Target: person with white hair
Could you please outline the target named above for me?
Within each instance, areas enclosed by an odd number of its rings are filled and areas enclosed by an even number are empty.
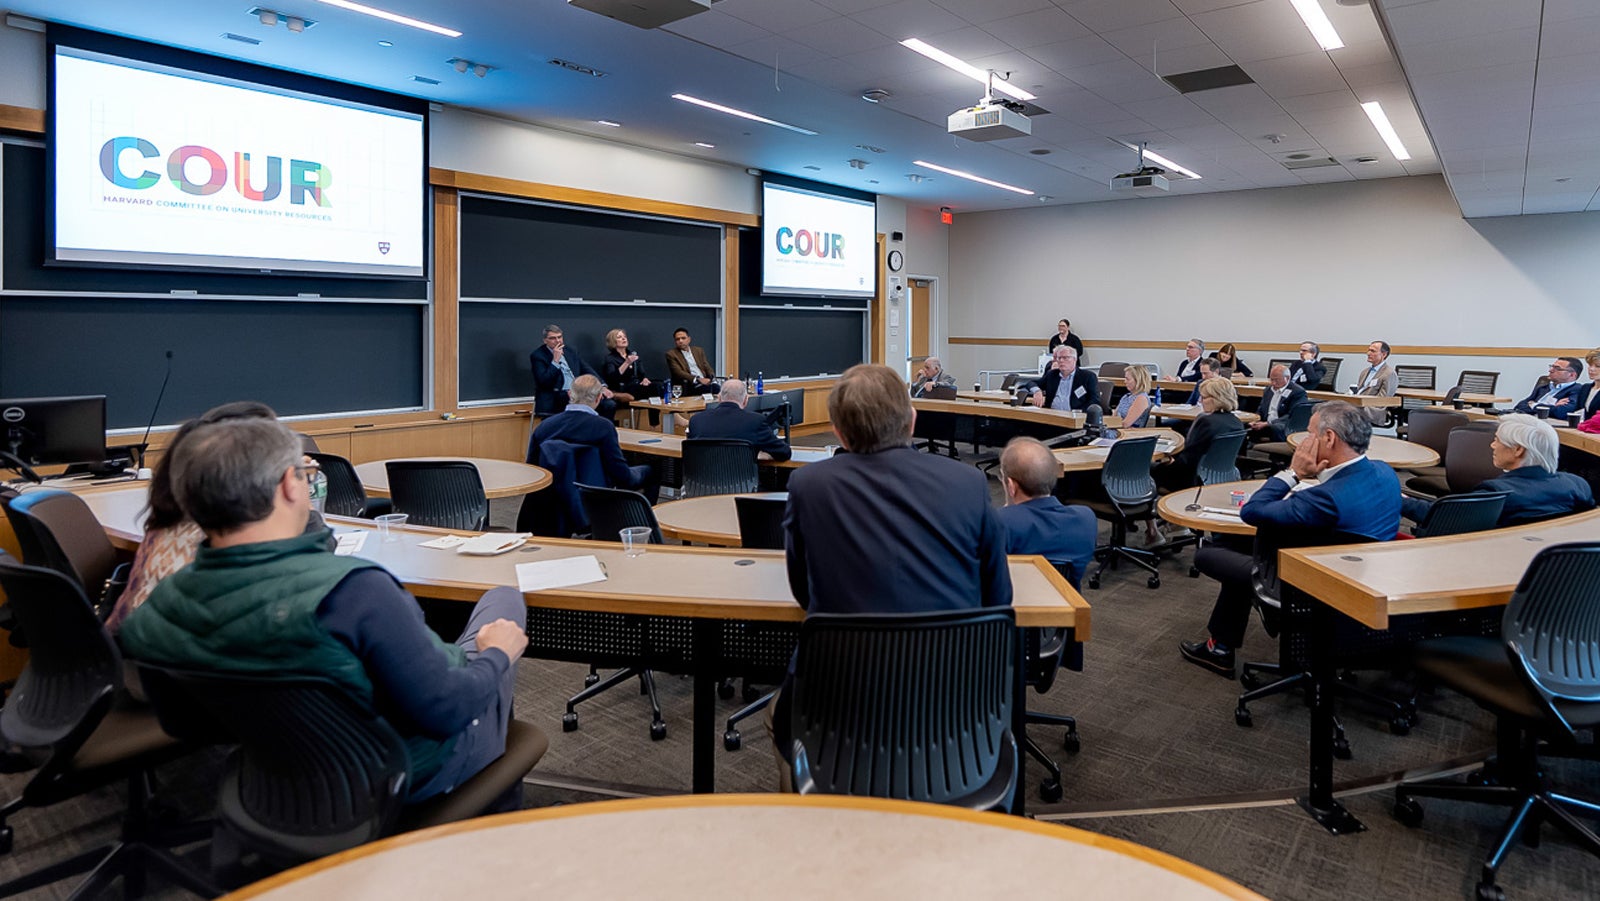
[[[922,366],[912,383],[910,391],[912,397],[922,397],[926,389],[934,387],[944,387],[955,388],[956,384],[954,376],[944,371],[941,360],[936,356],[930,356],[925,358]]]
[[[1591,509],[1596,505],[1590,485],[1577,475],[1557,471],[1559,439],[1550,423],[1526,414],[1512,414],[1501,418],[1490,446],[1493,464],[1507,474],[1483,482],[1473,492],[1508,492],[1497,526],[1501,527],[1529,523]],[[1415,522],[1423,522],[1434,502],[1406,496],[1403,500],[1403,514]]]
[[[788,443],[778,435],[762,414],[745,409],[748,399],[748,388],[741,379],[729,379],[723,383],[716,404],[696,414],[688,422],[687,437],[693,439],[732,439],[747,441],[766,459],[781,462],[789,460],[792,452]]]

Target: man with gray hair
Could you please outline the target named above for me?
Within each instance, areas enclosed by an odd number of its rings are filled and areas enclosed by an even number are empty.
[[[762,415],[745,409],[748,399],[748,389],[742,380],[730,379],[724,382],[718,396],[718,403],[694,415],[688,423],[687,437],[693,439],[715,438],[741,440],[750,443],[765,459],[780,462],[790,459],[792,453],[789,444],[780,437]]]
[[[568,394],[577,378],[585,374],[599,377],[600,373],[580,357],[577,352],[565,344],[564,333],[560,326],[552,324],[544,327],[542,344],[529,355],[535,382],[535,415],[543,417],[562,412],[568,401]],[[614,418],[616,406],[611,390],[602,387],[601,399],[597,404],[600,415],[609,419]]]
[[[630,466],[622,453],[615,423],[597,413],[596,408],[601,404],[605,388],[596,375],[586,374],[574,378],[569,394],[569,403],[561,413],[545,418],[531,434],[526,460],[529,464],[540,465],[541,444],[548,441],[560,441],[575,445],[586,445],[595,448],[608,486],[641,491],[653,505],[660,489],[653,469],[647,465]]]
[[[1199,362],[1205,357],[1205,342],[1199,338],[1192,338],[1186,343],[1184,359],[1180,361],[1174,375],[1175,379],[1184,381],[1195,382],[1200,380]]]
[[[937,356],[929,356],[924,359],[923,364],[912,383],[910,393],[912,397],[922,397],[925,390],[934,387],[947,387],[953,389],[957,386],[954,376],[943,371],[942,362]]]
[[[1290,467],[1267,480],[1240,510],[1241,519],[1261,532],[1291,531],[1347,534],[1384,542],[1396,537],[1402,507],[1399,482],[1391,468],[1366,457],[1373,426],[1362,410],[1342,400],[1321,403],[1312,416],[1305,439],[1296,449]],[[1180,643],[1181,656],[1201,667],[1232,679],[1234,674],[1235,651],[1242,643],[1254,597],[1251,554],[1217,543],[1196,550],[1195,567],[1223,583],[1208,624],[1209,640]]]
[[[1061,465],[1049,448],[1036,438],[1016,437],[1005,446],[1000,459],[1001,480],[1007,504],[996,512],[1007,531],[1007,554],[1035,554],[1043,556],[1054,565],[1070,565],[1069,580],[1076,589],[1096,549],[1097,521],[1092,511],[1081,505],[1065,506],[1052,493],[1061,471]]]
[[[444,643],[428,627],[416,602],[382,566],[361,558],[336,556],[329,551],[326,530],[304,533],[311,506],[308,480],[314,469],[302,464],[300,438],[279,422],[262,419],[233,419],[200,426],[190,433],[172,461],[173,487],[180,506],[207,534],[192,564],[157,584],[147,601],[126,619],[119,637],[129,657],[155,664],[224,673],[321,676],[333,680],[386,717],[404,739],[408,753],[408,802],[451,791],[504,753],[516,664],[526,645],[526,608],[519,592],[506,586],[490,590],[475,606],[465,631],[455,644]]]
[[[1506,472],[1504,476],[1484,481],[1472,492],[1508,492],[1496,526],[1519,525],[1592,509],[1596,504],[1590,485],[1576,474],[1557,471],[1559,438],[1549,423],[1526,414],[1511,414],[1501,418],[1490,446],[1493,466]],[[1402,500],[1404,516],[1418,523],[1424,522],[1433,505],[1431,501],[1408,497]]]

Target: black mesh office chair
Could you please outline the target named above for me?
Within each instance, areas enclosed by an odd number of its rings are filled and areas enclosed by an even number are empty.
[[[1294,405],[1284,417],[1285,427],[1284,436],[1306,431],[1316,406],[1321,401],[1306,401]],[[1294,455],[1294,446],[1286,440],[1262,442],[1250,448],[1251,453],[1262,456],[1274,464],[1286,464]]]
[[[8,820],[26,808],[51,806],[126,778],[129,801],[117,843],[88,851],[0,884],[0,897],[14,895],[92,870],[72,897],[95,897],[120,876],[138,885],[148,869],[205,898],[221,893],[204,875],[191,870],[167,849],[203,839],[209,830],[202,828],[153,829],[149,801],[153,792],[152,768],[191,750],[163,731],[154,714],[121,698],[123,671],[121,656],[76,580],[52,569],[23,565],[0,552],[0,581],[15,619],[29,636],[30,658],[0,713],[0,734],[5,741],[42,757],[42,762],[21,791],[0,807],[0,853],[10,853],[14,839]]]
[[[1436,366],[1396,365],[1397,387],[1401,389],[1433,389],[1436,384]],[[1401,406],[1396,414],[1399,419],[1396,433],[1403,437],[1409,437],[1409,419],[1413,411],[1432,409],[1433,403],[1424,399],[1402,398]]]
[[[1498,753],[1491,772],[1463,782],[1454,778],[1403,783],[1396,787],[1394,813],[1405,825],[1419,826],[1424,816],[1418,797],[1494,804],[1512,809],[1481,869],[1476,898],[1503,899],[1503,893],[1495,883],[1498,870],[1518,840],[1534,845],[1541,825],[1553,824],[1589,853],[1600,857],[1600,836],[1579,818],[1593,818],[1600,809],[1593,799],[1580,799],[1554,791],[1542,774],[1538,756],[1544,739],[1558,745],[1572,745],[1576,731],[1600,725],[1600,598],[1600,543],[1558,545],[1540,550],[1526,570],[1504,611],[1499,638],[1455,637],[1419,643],[1414,652],[1416,667],[1443,685],[1462,693],[1497,717]]]
[[[1461,393],[1493,395],[1495,391],[1500,373],[1495,371],[1463,370],[1458,379],[1457,387],[1461,389]]]
[[[682,497],[689,498],[707,495],[748,493],[756,491],[760,485],[756,449],[746,441],[732,439],[685,439],[682,444],[682,458],[683,474]]]
[[[952,413],[920,411],[915,420],[913,434],[914,446],[932,453],[942,453],[953,458],[959,457],[955,442],[958,416]],[[957,390],[950,386],[933,386],[924,390],[921,398],[931,400],[957,400]]]
[[[924,614],[852,615],[812,614],[802,624],[791,684],[784,691],[773,725],[796,792],[872,796],[946,804],[980,810],[1011,810],[1020,770],[1012,727],[1017,674],[1016,628],[1013,610],[1008,607]]]
[[[1024,629],[1024,685],[1040,695],[1048,694],[1062,665],[1075,671],[1082,671],[1082,643],[1068,640],[1068,630],[1052,628]],[[1060,801],[1063,793],[1060,767],[1026,731],[1022,734],[1023,751],[1047,769],[1048,776],[1039,786],[1039,797],[1048,804]],[[1069,753],[1076,754],[1082,749],[1075,716],[1027,710],[1024,715],[1026,725],[1047,725],[1065,728],[1061,747]],[[1059,573],[1076,589],[1081,576],[1070,563],[1053,564]]]
[[[1215,438],[1197,463],[1196,477],[1200,484],[1205,485],[1215,484],[1240,480],[1241,476],[1237,464],[1237,459],[1246,438],[1244,430],[1221,435]]]
[[[1091,589],[1098,589],[1103,571],[1120,560],[1125,560],[1147,571],[1149,588],[1159,588],[1158,555],[1150,550],[1132,547],[1128,541],[1129,527],[1155,517],[1156,486],[1150,470],[1157,441],[1156,436],[1120,439],[1110,447],[1101,475],[1101,483],[1105,491],[1105,500],[1072,499],[1071,502],[1089,507],[1098,518],[1110,522],[1112,529],[1108,543],[1094,552],[1098,565],[1087,581]]]
[[[1315,387],[1308,386],[1308,390],[1334,391],[1339,393],[1338,374],[1342,364],[1342,358],[1334,358],[1322,357],[1321,362],[1326,366],[1324,379]]]
[[[345,458],[333,454],[309,453],[310,457],[317,462],[322,472],[328,478],[328,494],[324,510],[329,514],[370,519],[392,511],[392,502],[387,498],[369,498],[352,464]]]
[[[736,496],[734,500],[740,530],[741,548],[784,549],[785,543],[782,521],[787,503],[786,495],[781,497],[763,496]],[[736,725],[766,708],[774,698],[774,692],[759,693],[746,680],[742,694],[746,704],[727,719],[723,737],[725,749],[736,752],[742,745],[742,735]]]
[[[24,565],[46,567],[73,578],[88,597],[100,604],[104,610],[107,585],[117,567],[116,552],[103,528],[82,498],[69,492],[56,489],[37,488],[3,502],[6,515],[16,536]]]
[[[327,856],[394,833],[477,817],[519,785],[548,748],[548,738],[533,724],[513,719],[508,726],[505,754],[451,791],[408,806],[408,753],[403,739],[387,721],[333,680],[321,677],[218,673],[140,664],[141,677],[166,727],[195,741],[240,745],[230,759],[219,790],[217,810],[221,828],[213,843],[213,863],[223,871],[236,870],[248,855],[258,855],[274,869]]]
[[[1493,528],[1497,525],[1508,492],[1473,492],[1466,494],[1447,496],[1433,503],[1425,519],[1414,528],[1413,533],[1417,538],[1437,537],[1481,531]]]
[[[475,466],[467,461],[387,461],[386,467],[394,512],[408,514],[408,523],[455,530],[482,531],[485,527],[488,514],[488,503],[480,476]]]

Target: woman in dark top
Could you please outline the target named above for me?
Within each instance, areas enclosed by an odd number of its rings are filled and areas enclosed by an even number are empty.
[[[605,341],[608,351],[602,369],[604,382],[619,402],[631,402],[645,399],[659,392],[644,372],[637,353],[630,350],[628,336],[623,329],[617,328],[608,332]]]
[[[1233,414],[1238,405],[1236,390],[1229,380],[1215,377],[1201,381],[1198,388],[1203,412],[1190,427],[1183,450],[1164,463],[1155,467],[1153,473],[1159,486],[1169,491],[1175,491],[1194,486],[1199,463],[1214,441],[1226,435],[1245,432],[1244,424]]]
[[[1071,333],[1069,320],[1064,318],[1058,321],[1058,332],[1049,339],[1047,351],[1053,353],[1055,348],[1063,344],[1073,348],[1077,353],[1080,366],[1084,361],[1084,350],[1082,342],[1076,335]]]
[[[1253,376],[1251,369],[1238,358],[1237,352],[1234,343],[1225,343],[1219,348],[1214,356],[1222,367],[1227,367],[1233,372],[1248,378]]]

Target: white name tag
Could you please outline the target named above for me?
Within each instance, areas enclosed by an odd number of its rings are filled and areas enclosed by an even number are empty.
[[[1083,397],[1086,393],[1084,386],[1078,386],[1073,392],[1073,396],[1079,398]]]

